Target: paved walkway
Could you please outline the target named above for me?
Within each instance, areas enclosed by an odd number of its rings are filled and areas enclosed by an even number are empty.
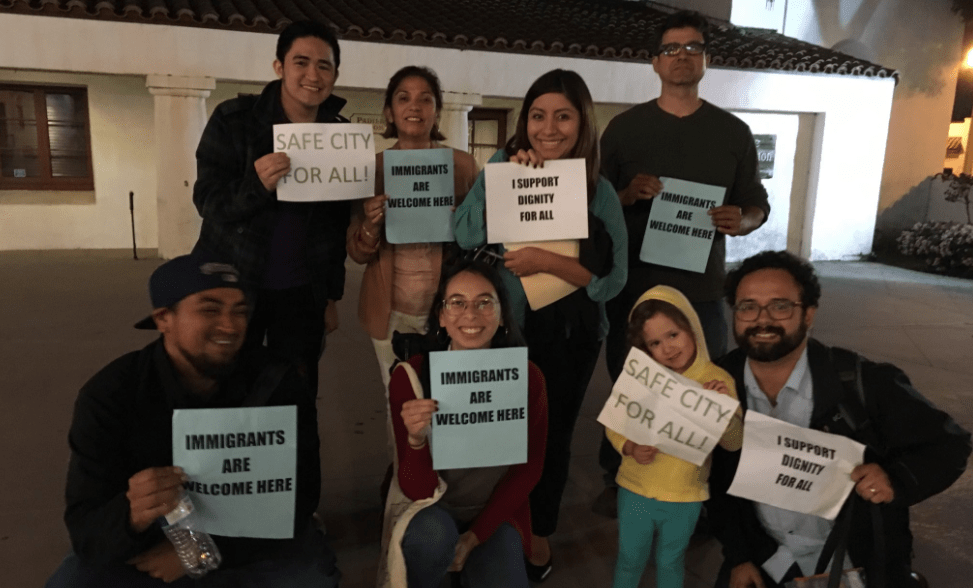
[[[60,251],[56,252],[0,252],[0,440],[0,567],[4,577],[0,585],[16,588],[40,586],[70,547],[62,520],[63,490],[68,453],[66,438],[76,391],[93,373],[115,357],[151,342],[151,335],[130,327],[148,312],[147,278],[160,261],[153,259],[135,261],[124,251]],[[869,263],[817,263],[825,288],[813,335],[826,342],[856,349],[872,359],[891,361],[905,369],[925,395],[949,412],[967,429],[973,428],[973,282],[931,276]],[[372,587],[378,548],[379,484],[386,467],[383,394],[370,342],[357,323],[355,312],[362,267],[350,264],[346,299],[341,305],[342,328],[331,337],[321,367],[322,394],[319,401],[324,487],[320,510],[337,550],[345,588]],[[562,512],[562,527],[554,538],[555,570],[545,585],[560,588],[609,586],[616,552],[616,523],[590,513],[589,505],[601,488],[596,451],[602,428],[593,420],[611,387],[602,365],[591,384],[575,437],[571,475]],[[969,470],[950,490],[913,509],[917,568],[927,575],[933,588],[966,586],[973,575],[973,478]],[[718,544],[709,540],[692,546],[688,558],[687,588],[710,587],[720,560]],[[655,586],[651,571],[641,585]]]

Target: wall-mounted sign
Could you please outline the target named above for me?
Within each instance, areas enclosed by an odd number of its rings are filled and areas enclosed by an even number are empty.
[[[770,134],[754,135],[757,152],[759,179],[769,179],[773,178],[774,166],[776,150],[776,135]]]
[[[372,126],[373,131],[376,135],[380,135],[385,131],[387,122],[381,113],[374,114],[370,113],[356,113],[349,116],[349,118],[351,123],[364,124],[368,124]]]

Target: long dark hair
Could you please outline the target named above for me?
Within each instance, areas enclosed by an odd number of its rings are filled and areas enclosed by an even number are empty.
[[[555,93],[564,95],[580,115],[578,141],[565,158],[582,158],[586,160],[588,202],[590,203],[594,197],[599,176],[600,163],[598,134],[593,102],[589,89],[580,75],[571,70],[555,69],[544,74],[535,81],[527,91],[517,122],[515,132],[504,148],[509,157],[521,150],[530,150],[531,146],[527,133],[527,124],[529,111],[535,100],[544,94]]]
[[[416,77],[423,79],[428,83],[434,97],[437,117],[441,111],[443,104],[443,99],[440,81],[434,71],[427,67],[411,65],[400,69],[391,77],[386,89],[383,112],[385,108],[391,109],[393,96],[401,83],[407,78]],[[398,132],[393,121],[388,121],[385,130],[381,135],[385,138],[398,138]],[[430,135],[431,139],[437,141],[445,140],[445,136],[439,131],[438,122],[433,125]]]
[[[430,350],[445,349],[449,347],[449,337],[439,323],[439,314],[442,309],[448,286],[452,279],[461,273],[468,272],[481,276],[490,282],[497,294],[500,306],[500,315],[502,324],[491,340],[491,348],[521,347],[526,345],[513,314],[509,299],[499,274],[493,267],[481,261],[463,259],[443,271],[430,311],[427,323],[427,334]]]

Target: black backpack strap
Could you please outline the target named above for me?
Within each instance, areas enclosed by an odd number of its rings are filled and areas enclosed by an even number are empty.
[[[841,509],[831,532],[828,536],[817,563],[814,575],[823,574],[828,565],[831,561],[831,569],[829,575],[828,588],[839,588],[850,534],[856,499],[853,489]]]
[[[289,365],[283,362],[272,362],[266,368],[261,371],[254,384],[252,391],[244,400],[242,407],[254,407],[265,406],[270,397],[275,391],[290,367]]]

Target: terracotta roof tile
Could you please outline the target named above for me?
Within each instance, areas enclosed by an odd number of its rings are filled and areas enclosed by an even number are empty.
[[[626,61],[647,61],[653,56],[653,38],[666,15],[661,7],[617,0],[123,0],[0,0],[0,12],[222,29],[275,34],[297,19],[323,20],[332,23],[343,39],[375,42]],[[716,22],[708,48],[714,66],[739,69],[788,71],[871,77],[897,77],[896,71],[766,30],[740,28]]]

